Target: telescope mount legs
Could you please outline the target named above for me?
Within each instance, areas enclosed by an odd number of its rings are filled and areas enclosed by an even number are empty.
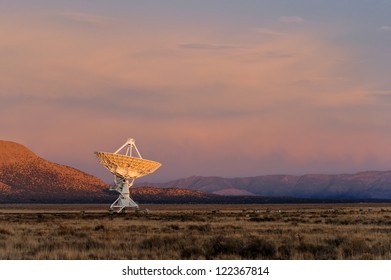
[[[119,213],[124,213],[125,211],[125,207],[133,207],[138,208],[138,204],[131,199],[130,196],[130,192],[129,190],[132,185],[133,187],[134,181],[136,179],[132,179],[130,183],[128,179],[121,178],[116,176],[114,178],[115,185],[113,189],[112,187],[110,190],[114,190],[118,192],[119,196],[116,200],[110,207],[109,211],[110,211],[111,214],[114,210],[114,208],[118,208],[120,209],[116,212]]]

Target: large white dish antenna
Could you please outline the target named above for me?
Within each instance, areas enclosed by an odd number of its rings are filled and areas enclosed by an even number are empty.
[[[120,194],[117,200],[110,206],[110,212],[112,212],[114,207],[120,208],[117,212],[122,212],[125,207],[138,207],[137,203],[131,199],[129,189],[134,183],[135,179],[136,179],[149,174],[157,170],[162,165],[159,163],[154,161],[143,159],[136,146],[134,139],[129,138],[124,145],[122,145],[115,153],[103,152],[94,152],[100,163],[114,175],[114,179],[115,187],[110,189],[116,191]],[[125,149],[125,154],[120,154],[118,153]],[[137,156],[133,156],[134,153]]]
[[[100,163],[106,168],[114,175],[126,179],[136,179],[154,172],[162,165],[157,162],[149,160],[127,156],[125,155],[103,152],[97,152],[95,153],[98,158]]]

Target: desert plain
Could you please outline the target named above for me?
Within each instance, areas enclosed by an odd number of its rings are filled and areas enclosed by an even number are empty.
[[[350,204],[248,204],[190,204],[166,205],[158,204],[140,205],[140,210],[129,209],[125,214],[109,214],[108,205],[94,204],[0,204],[0,260],[34,259],[43,260],[75,260],[158,259],[162,260],[189,259],[256,259],[301,260],[320,259],[324,260],[375,259],[391,259],[391,204],[354,203]]]

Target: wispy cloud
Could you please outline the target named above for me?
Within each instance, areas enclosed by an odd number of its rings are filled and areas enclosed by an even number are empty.
[[[380,29],[381,30],[388,32],[391,32],[391,26],[381,26]]]
[[[263,54],[264,57],[269,58],[290,58],[294,56],[292,53],[282,52],[272,51],[268,51]]]
[[[391,95],[391,89],[380,89],[382,90],[377,90],[371,92],[374,94],[386,94]]]
[[[221,50],[230,49],[241,48],[238,46],[229,45],[219,44],[201,43],[187,43],[185,44],[180,44],[179,47],[183,49],[190,49],[209,50]]]
[[[94,14],[77,12],[70,12],[68,13],[62,13],[61,16],[65,19],[69,21],[84,24],[96,26],[103,26],[107,25],[113,21],[108,17],[103,16]]]
[[[390,89],[386,89],[384,90],[376,90],[369,93],[370,97],[371,97],[375,98],[381,102],[390,102],[391,100],[391,91]]]
[[[256,28],[255,31],[260,34],[270,36],[278,36],[285,35],[285,33],[274,30],[269,28],[259,27],[260,28]]]
[[[283,16],[279,18],[279,21],[285,23],[301,23],[305,21],[302,17],[298,16]]]

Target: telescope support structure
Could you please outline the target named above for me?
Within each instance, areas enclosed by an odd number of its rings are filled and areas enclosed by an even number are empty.
[[[109,190],[114,190],[118,192],[119,196],[115,201],[110,207],[110,212],[114,211],[114,208],[119,208],[118,212],[116,213],[121,213],[125,208],[126,207],[133,207],[137,208],[139,207],[137,203],[133,201],[130,197],[130,189],[134,183],[135,179],[132,179],[129,183],[129,180],[114,176],[114,180],[115,186]]]
[[[114,186],[110,187],[110,190],[116,191],[119,193],[119,197],[115,201],[110,207],[109,211],[112,213],[116,207],[118,213],[125,212],[125,207],[133,207],[137,209],[138,205],[130,196],[130,189],[133,185],[135,180],[136,179],[154,172],[156,170],[162,165],[160,163],[149,160],[143,159],[139,151],[136,146],[134,139],[129,138],[120,148],[113,153],[101,152],[95,152],[96,155],[100,163],[114,175]]]
[[[135,177],[129,183],[129,179],[118,177],[114,174],[114,179],[115,187],[110,189],[116,191],[120,194],[116,201],[110,206],[110,212],[114,211],[114,208],[120,208],[116,213],[121,213],[127,207],[135,207],[136,209],[139,207],[137,203],[133,201],[130,197],[130,188],[134,185]],[[125,149],[125,155],[131,157],[135,154],[142,159],[142,157],[135,143],[135,139],[129,138],[119,149],[114,152],[114,154],[118,154]]]

